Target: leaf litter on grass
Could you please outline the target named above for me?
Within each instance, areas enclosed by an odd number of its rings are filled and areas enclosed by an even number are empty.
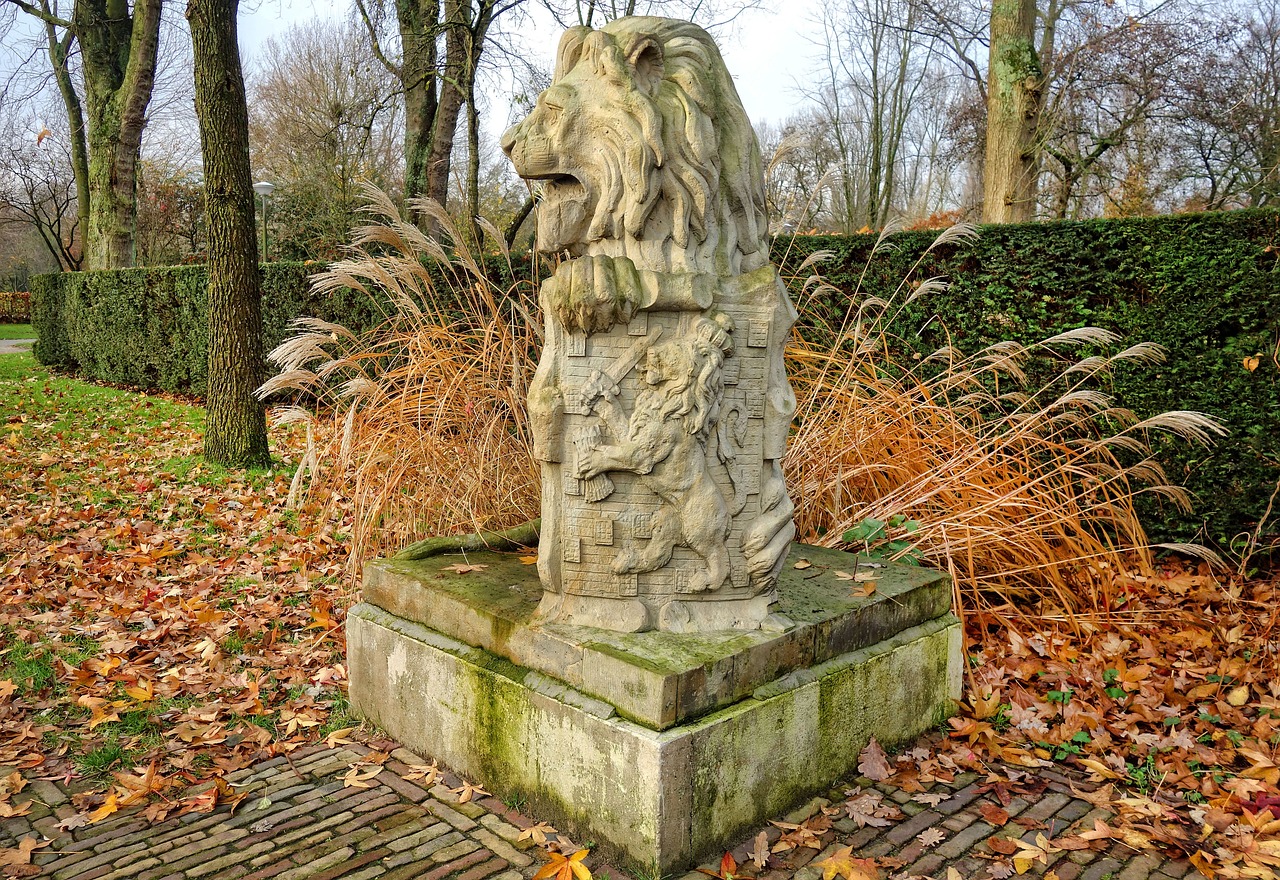
[[[271,472],[221,471],[199,461],[201,410],[157,396],[130,394],[50,375],[26,359],[0,371],[0,665],[0,764],[17,767],[22,777],[91,782],[73,798],[85,822],[101,821],[120,809],[150,801],[149,819],[184,811],[206,811],[237,796],[221,777],[268,756],[323,738],[327,727],[345,719],[345,669],[341,624],[345,551],[342,518],[286,509],[290,467]],[[275,454],[287,463],[302,446],[296,432],[275,430]],[[8,786],[4,801],[10,811],[19,787]]]

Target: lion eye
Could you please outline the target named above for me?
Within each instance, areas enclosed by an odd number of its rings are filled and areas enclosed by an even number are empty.
[[[544,103],[544,113],[549,124],[557,124],[564,109],[557,105],[549,103]]]

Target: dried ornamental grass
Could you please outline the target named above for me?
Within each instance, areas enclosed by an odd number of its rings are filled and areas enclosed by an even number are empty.
[[[914,285],[904,278],[891,301],[863,297],[844,327],[834,329],[835,347],[818,347],[793,336],[788,365],[800,407],[784,466],[797,508],[797,528],[805,540],[840,547],[863,522],[880,522],[879,547],[850,547],[920,560],[951,572],[967,609],[1041,598],[1072,613],[1111,611],[1113,578],[1127,568],[1151,569],[1151,546],[1133,505],[1138,493],[1157,493],[1184,507],[1190,502],[1182,488],[1171,484],[1150,454],[1150,434],[1161,431],[1204,444],[1224,430],[1204,414],[1170,411],[1141,421],[1095,386],[1119,362],[1160,363],[1163,351],[1143,342],[1110,355],[1066,356],[1076,346],[1114,349],[1120,338],[1099,328],[1079,328],[1028,346],[1003,341],[968,356],[948,346],[916,361],[900,353],[911,350],[891,333],[894,321],[908,302],[943,285],[938,278]],[[1033,359],[1054,364],[1053,377],[1036,389],[1026,387],[1026,366]],[[959,225],[939,236],[933,247],[976,234]],[[815,274],[806,281],[806,290],[823,284]],[[1209,553],[1200,547],[1177,546],[1177,550]]]
[[[1073,330],[1029,347],[1006,341],[967,356],[949,346],[913,362],[891,331],[905,304],[943,288],[944,281],[904,279],[890,300],[849,294],[856,305],[845,327],[829,328],[836,344],[821,348],[793,333],[787,363],[799,402],[785,464],[802,541],[847,547],[846,533],[872,521],[886,524],[862,550],[937,566],[953,574],[963,608],[989,607],[1041,598],[1075,613],[1110,610],[1112,577],[1127,567],[1149,568],[1151,548],[1133,506],[1136,494],[1155,491],[1182,505],[1188,500],[1149,457],[1151,432],[1162,431],[1205,443],[1222,429],[1202,414],[1172,411],[1141,421],[1095,387],[1115,363],[1156,363],[1163,355],[1158,347],[1141,343],[1111,355],[1065,356],[1074,347],[1113,348],[1119,339],[1096,327]],[[524,399],[538,340],[539,319],[522,306],[534,298],[496,289],[438,205],[420,204],[456,242],[451,253],[402,219],[386,195],[370,189],[372,223],[356,231],[351,255],[318,278],[320,291],[351,287],[387,304],[384,324],[358,338],[344,328],[309,319],[270,356],[283,372],[260,389],[263,396],[292,391],[314,405],[283,409],[280,418],[309,420],[316,439],[295,480],[295,493],[314,480],[355,506],[352,563],[395,550],[418,538],[511,526],[538,515],[539,474],[532,457]],[[1024,387],[1028,362],[1047,357],[1058,365],[1054,378],[1037,389]],[[830,287],[815,270],[801,284],[800,311]],[[444,265],[449,290],[438,292],[423,259]],[[934,247],[975,234],[959,225],[940,235]],[[817,253],[798,269],[802,275],[823,259]]]
[[[527,520],[538,504],[538,485],[524,403],[538,326],[524,310],[518,290],[497,290],[446,216],[433,202],[416,203],[415,208],[434,216],[456,244],[451,254],[406,220],[382,192],[368,189],[373,222],[355,231],[350,254],[316,279],[320,292],[349,288],[363,292],[384,308],[384,322],[359,336],[340,326],[311,319],[297,321],[299,333],[276,348],[269,357],[282,371],[258,390],[262,398],[292,393],[306,403],[277,409],[277,420],[308,422],[311,443],[293,484],[295,496],[318,484],[353,505],[352,568],[373,556],[393,552],[417,537],[501,527]],[[423,261],[432,260],[443,268],[448,289],[439,290]]]

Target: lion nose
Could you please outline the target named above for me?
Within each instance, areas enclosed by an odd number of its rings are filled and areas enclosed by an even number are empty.
[[[519,122],[506,130],[502,135],[500,141],[501,149],[509,158],[518,134]]]

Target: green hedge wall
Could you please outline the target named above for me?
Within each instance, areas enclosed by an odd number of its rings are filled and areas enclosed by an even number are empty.
[[[39,275],[32,279],[32,321],[38,338],[33,352],[40,363],[75,371],[87,377],[131,386],[204,395],[207,377],[207,266],[194,265]],[[265,353],[292,334],[290,324],[296,317],[317,317],[346,326],[357,332],[381,322],[384,306],[361,293],[345,289],[327,297],[313,294],[308,278],[326,265],[292,262],[264,264],[262,311]],[[493,277],[510,284],[510,273],[496,259],[487,267]]]
[[[1031,343],[1058,332],[1090,324],[1114,330],[1131,343],[1150,340],[1168,348],[1169,360],[1159,367],[1120,370],[1111,388],[1120,403],[1144,417],[1173,408],[1208,412],[1232,432],[1208,451],[1169,441],[1159,448],[1170,477],[1183,482],[1198,498],[1194,515],[1152,501],[1145,513],[1154,537],[1163,540],[1206,540],[1226,546],[1237,533],[1254,529],[1280,476],[1280,394],[1275,351],[1280,339],[1280,213],[1264,210],[1151,218],[982,227],[979,239],[943,246],[927,256],[916,277],[947,276],[950,290],[915,301],[894,325],[899,336],[925,353],[949,341],[968,352],[1004,338]],[[32,318],[38,334],[37,359],[112,382],[202,394],[205,388],[207,275],[203,266],[39,275],[32,280]],[[936,236],[934,232],[898,234],[868,263],[873,236],[781,238],[773,245],[785,277],[816,249],[836,254],[818,268],[841,293],[815,303],[814,310],[836,326],[852,306],[848,293],[861,281],[862,293],[888,296]],[[378,306],[354,291],[322,299],[310,292],[306,276],[324,267],[282,262],[264,267],[264,334],[267,350],[287,336],[291,319],[309,314],[359,329],[377,321]],[[513,279],[496,259],[489,266],[507,290]],[[1250,373],[1243,361],[1256,355],[1260,364]]]
[[[1280,479],[1280,386],[1276,361],[1280,335],[1280,212],[1262,210],[1147,218],[982,227],[977,240],[942,246],[926,257],[916,277],[944,276],[952,282],[946,293],[919,299],[904,310],[893,328],[905,342],[927,353],[950,341],[967,353],[1004,338],[1029,343],[1066,330],[1090,325],[1114,330],[1129,344],[1150,340],[1167,348],[1168,361],[1158,366],[1119,369],[1110,389],[1119,403],[1143,417],[1174,409],[1202,411],[1222,422],[1231,433],[1209,450],[1166,439],[1157,446],[1169,477],[1191,489],[1196,501],[1193,514],[1179,513],[1170,503],[1146,499],[1144,515],[1153,536],[1161,540],[1204,540],[1226,547],[1238,533],[1254,529]],[[842,292],[855,288],[875,240],[865,237],[802,237],[774,244],[777,251],[787,253],[783,272],[817,249],[835,252],[835,258],[819,266],[825,278]],[[936,233],[903,233],[871,260],[861,287],[864,292],[887,296],[934,239]],[[837,322],[850,305],[845,296],[829,298],[816,309]],[[1278,535],[1279,508],[1263,534]],[[1248,371],[1245,359],[1257,356],[1258,366]]]

